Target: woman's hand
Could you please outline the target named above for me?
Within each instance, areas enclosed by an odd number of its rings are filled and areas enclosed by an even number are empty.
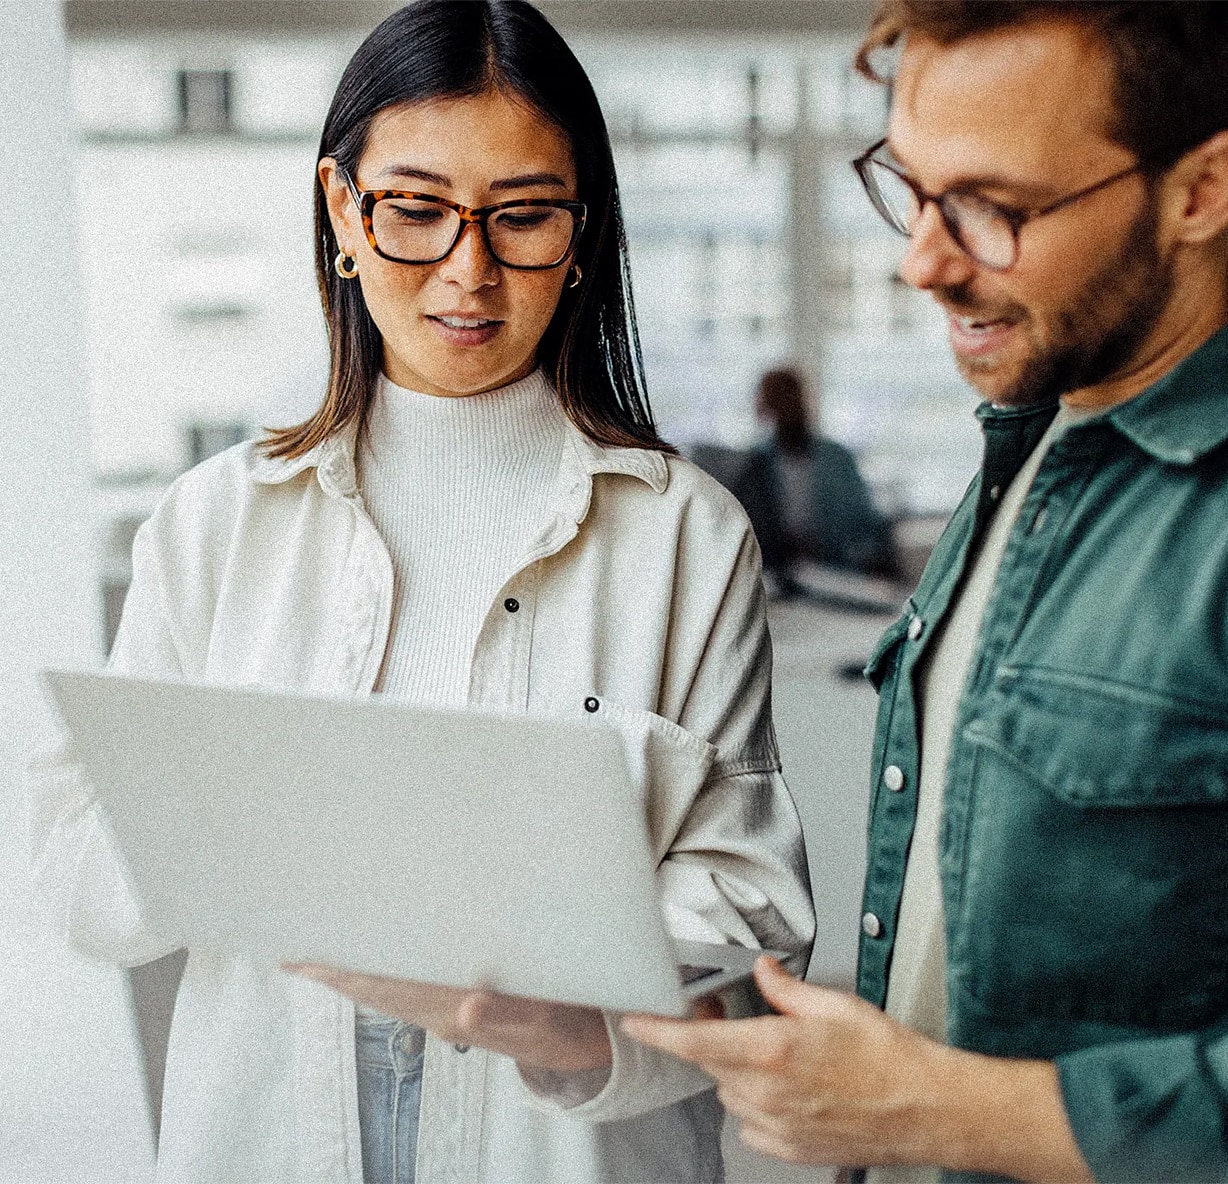
[[[317,981],[369,1008],[419,1026],[451,1044],[479,1046],[512,1057],[521,1067],[561,1074],[607,1068],[611,1062],[611,1046],[602,1013],[595,1009],[501,994],[490,990],[452,988],[399,979],[365,975],[325,966],[296,964],[282,968]]]

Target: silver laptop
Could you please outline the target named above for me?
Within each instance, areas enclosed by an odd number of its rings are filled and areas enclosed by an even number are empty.
[[[599,723],[412,707],[375,698],[347,698],[119,677],[107,674],[49,671],[43,678],[99,800],[147,924],[168,942],[238,953],[269,962],[312,962],[454,986],[482,985],[515,994],[619,1010],[685,1015],[694,997],[723,991],[741,1014],[748,1010],[745,986],[756,952],[731,945],[671,942],[664,929],[641,803],[616,733]]]

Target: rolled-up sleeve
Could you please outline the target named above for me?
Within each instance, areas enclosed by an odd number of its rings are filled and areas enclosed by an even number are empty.
[[[1228,1019],[1202,1031],[1100,1045],[1057,1057],[1057,1064],[1063,1099],[1077,1142],[1096,1179],[1123,1184],[1163,1181],[1177,1183],[1228,1180],[1228,1023]]]
[[[739,506],[730,511],[741,528],[713,585],[720,599],[691,592],[707,616],[676,630],[691,661],[691,675],[682,689],[676,717],[680,726],[712,746],[712,762],[670,841],[659,875],[666,911],[679,935],[774,948],[796,956],[802,964],[814,937],[815,916],[805,846],[798,810],[782,776],[771,708],[772,656],[758,546]]]

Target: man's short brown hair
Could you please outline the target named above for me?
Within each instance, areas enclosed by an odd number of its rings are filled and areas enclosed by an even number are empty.
[[[870,61],[875,52],[894,45],[911,32],[947,45],[977,34],[1048,18],[1069,20],[1085,27],[1099,39],[1112,59],[1115,83],[1115,121],[1108,133],[1136,155],[1144,170],[1158,174],[1172,165],[1185,153],[1228,126],[1228,4],[1217,0],[994,0],[882,0],[856,58],[859,71],[877,81],[888,81]]]

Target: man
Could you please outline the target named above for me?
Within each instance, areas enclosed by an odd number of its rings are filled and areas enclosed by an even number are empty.
[[[1168,1181],[1228,1180],[1228,293],[1228,4],[983,2],[886,0],[859,59],[898,44],[887,139],[857,164],[879,211],[911,238],[900,274],[947,310],[950,343],[964,374],[984,396],[985,466],[943,537],[904,617],[885,635],[867,669],[881,694],[857,998],[798,982],[762,959],[757,979],[780,1016],[735,1022],[627,1020],[633,1035],[708,1068],[750,1146],[793,1160],[872,1165],[871,1180],[933,1179],[936,1166],[982,1179]]]

